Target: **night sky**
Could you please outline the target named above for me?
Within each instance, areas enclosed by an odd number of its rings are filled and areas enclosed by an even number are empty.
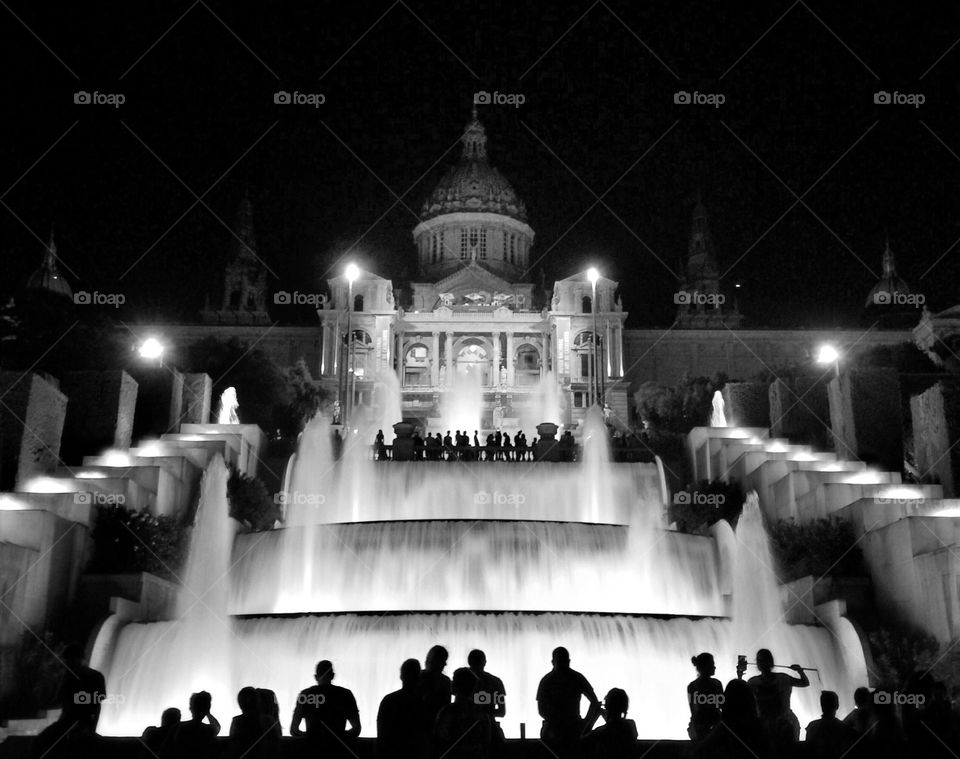
[[[675,271],[686,250],[692,208],[698,189],[707,205],[724,282],[738,282],[745,327],[854,325],[879,271],[885,235],[889,234],[901,274],[935,311],[959,303],[960,207],[960,6],[954,3],[792,2],[375,3],[81,2],[63,5],[7,0],[0,7],[3,66],[3,139],[0,143],[0,296],[9,297],[37,265],[52,225],[64,271],[74,288],[124,293],[123,320],[194,319],[207,291],[215,295],[233,240],[228,231],[245,185],[254,199],[259,252],[282,289],[316,290],[356,242],[354,258],[383,276],[417,278],[411,233],[423,200],[458,154],[475,90],[523,94],[525,104],[480,107],[492,159],[525,201],[536,236],[531,279],[564,277],[593,263],[620,283],[631,326],[668,326],[674,316]],[[323,93],[324,105],[276,105],[277,90]],[[674,104],[675,91],[723,94],[721,107]],[[123,94],[122,106],[74,104],[77,91]],[[874,104],[877,91],[922,94],[923,105]]]

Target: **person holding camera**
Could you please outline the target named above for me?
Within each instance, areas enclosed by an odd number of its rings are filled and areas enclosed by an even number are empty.
[[[776,673],[772,671],[775,665],[772,653],[766,649],[762,649],[757,652],[756,665],[761,673],[749,679],[748,684],[753,692],[756,700],[761,723],[769,743],[776,750],[786,750],[799,741],[800,725],[798,719],[791,708],[792,689],[809,687],[810,683],[802,667],[796,663],[788,667],[797,673],[798,678],[782,673]]]

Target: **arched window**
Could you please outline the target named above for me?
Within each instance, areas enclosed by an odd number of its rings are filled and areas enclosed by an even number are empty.
[[[362,312],[364,309],[364,298],[362,294],[358,294],[354,296],[353,307],[354,312]]]
[[[404,386],[425,387],[431,385],[429,354],[429,350],[425,344],[415,344],[407,349],[404,358],[404,371],[403,382]]]
[[[581,301],[582,309],[582,313],[592,313],[592,300],[591,296],[583,296]]]

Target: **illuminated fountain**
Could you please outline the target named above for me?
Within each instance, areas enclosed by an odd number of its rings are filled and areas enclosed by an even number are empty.
[[[221,395],[217,417],[217,423],[222,425],[229,424],[240,424],[238,412],[239,404],[235,388],[231,386],[226,388]]]
[[[229,600],[216,593],[233,618],[208,614],[198,629],[187,621],[127,625],[120,633],[112,660],[107,663],[108,691],[125,694],[123,707],[106,713],[100,725],[109,734],[137,734],[169,705],[184,708],[190,691],[203,687],[214,692],[214,711],[223,718],[233,707],[233,693],[244,683],[277,691],[282,725],[288,725],[297,690],[311,683],[314,662],[327,657],[336,663],[338,682],[356,694],[366,735],[373,734],[379,699],[397,687],[397,668],[405,657],[422,658],[436,642],[450,650],[450,669],[464,665],[470,648],[485,649],[491,670],[503,678],[509,692],[504,729],[509,738],[540,731],[534,692],[557,644],[570,648],[574,667],[585,673],[599,694],[615,686],[627,689],[641,738],[684,738],[689,713],[683,686],[694,677],[689,657],[704,650],[715,654],[721,679],[733,678],[736,656],[768,646],[781,662],[819,668],[825,688],[846,694],[867,681],[862,650],[851,625],[840,617],[831,628],[785,625],[766,538],[754,499],[749,501],[737,533],[721,522],[713,538],[665,531],[660,476],[654,464],[611,464],[599,411],[583,425],[584,462],[570,464],[491,462],[373,462],[366,430],[347,437],[341,462],[332,460],[329,423],[317,416],[307,427],[285,477],[286,528],[236,537],[231,560],[212,549],[203,573],[210,580],[230,574]],[[818,687],[795,693],[794,706],[802,725],[818,715]],[[206,654],[208,644],[229,628],[233,637],[216,643],[221,658]],[[203,549],[199,528],[192,555]],[[220,537],[231,534],[224,515]]]

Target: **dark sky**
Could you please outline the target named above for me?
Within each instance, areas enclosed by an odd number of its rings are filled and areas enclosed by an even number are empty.
[[[708,207],[721,269],[730,283],[741,281],[741,308],[751,326],[853,324],[878,273],[885,234],[889,233],[901,273],[935,310],[958,302],[960,215],[960,44],[960,7],[954,3],[796,2],[371,3],[81,2],[61,5],[9,0],[0,10],[0,48],[3,58],[3,138],[0,145],[0,247],[4,263],[0,295],[8,296],[34,268],[53,224],[64,269],[75,288],[126,294],[123,318],[192,318],[230,254],[230,224],[244,186],[251,186],[261,256],[277,276],[276,288],[314,290],[354,240],[362,261],[384,276],[416,275],[411,232],[417,218],[391,194],[399,193],[414,212],[459,151],[459,137],[476,90],[524,94],[524,105],[482,108],[492,159],[524,198],[537,236],[534,255],[552,280],[594,263],[618,280],[633,326],[670,324],[677,262],[685,253],[692,206],[698,187]],[[277,89],[324,93],[320,108],[273,104]],[[674,104],[676,90],[724,94],[720,108]],[[78,90],[124,94],[122,107],[73,104]],[[878,90],[923,94],[922,106],[874,104]]]

